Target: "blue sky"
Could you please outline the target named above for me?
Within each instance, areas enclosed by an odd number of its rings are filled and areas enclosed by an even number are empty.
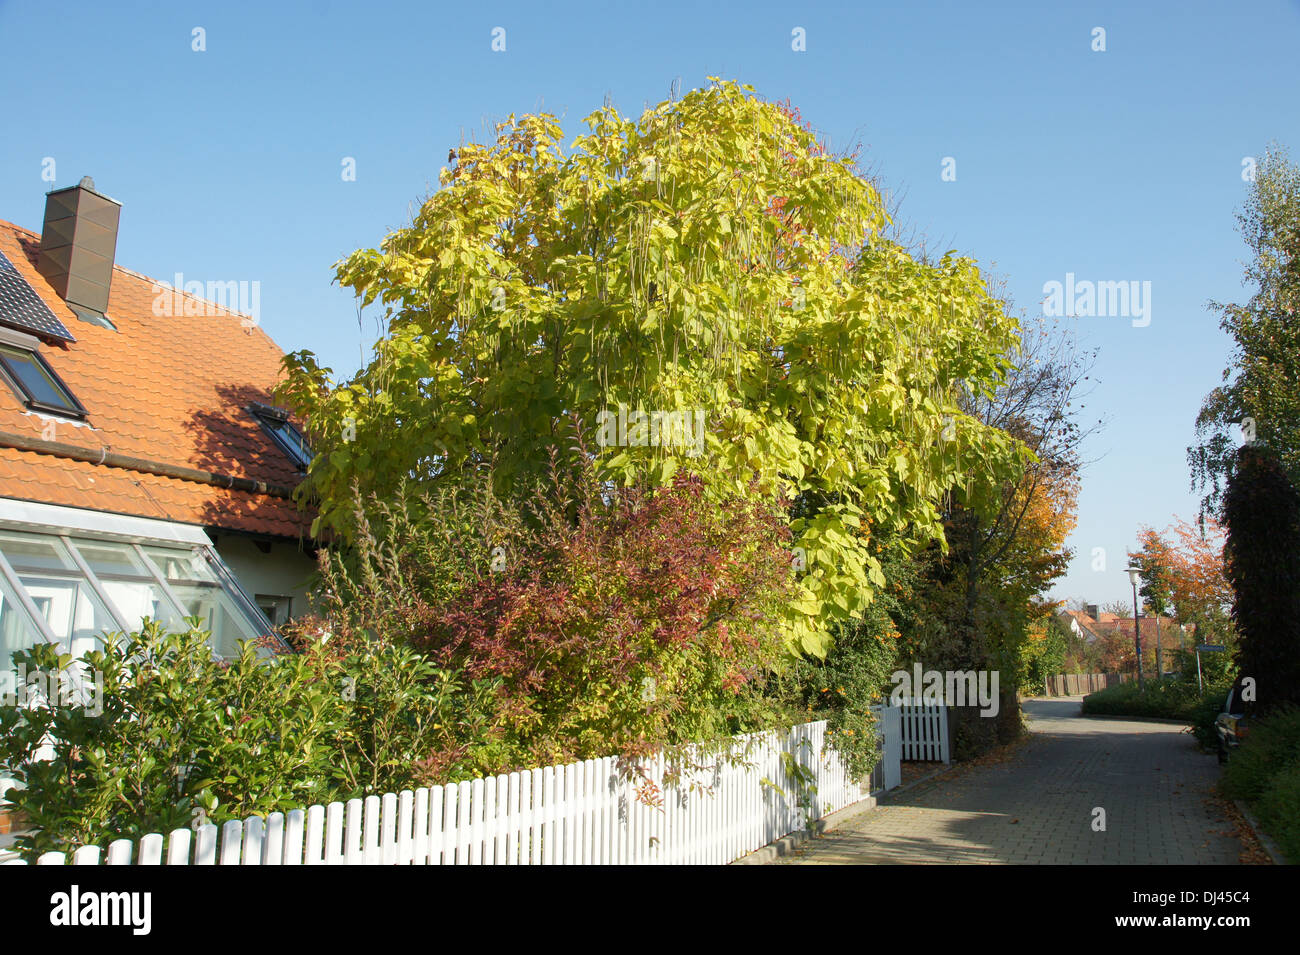
[[[1140,328],[1124,317],[1075,318],[1082,345],[1098,348],[1097,386],[1083,414],[1109,423],[1088,445],[1073,566],[1055,595],[1129,600],[1124,557],[1140,526],[1196,515],[1184,456],[1200,399],[1218,381],[1229,346],[1206,302],[1240,299],[1243,247],[1232,216],[1247,194],[1241,164],[1275,140],[1299,150],[1300,2],[1058,3],[498,3],[58,4],[0,0],[0,57],[9,79],[0,149],[0,218],[40,229],[45,192],[93,175],[100,190],[124,203],[117,263],[152,276],[261,282],[261,324],[285,351],[309,347],[338,372],[353,371],[376,334],[373,320],[360,329],[352,296],[331,285],[333,262],[356,248],[376,245],[435,183],[448,149],[511,112],[552,111],[570,132],[607,97],[627,114],[718,75],[752,84],[767,99],[790,99],[837,149],[861,140],[865,161],[902,200],[901,217],[936,245],[972,255],[1002,279],[1019,307],[1036,313],[1049,281],[1150,281],[1150,324]],[[943,157],[955,159],[956,181],[941,181]],[[493,28],[505,28],[505,52],[491,50]],[[356,159],[356,181],[341,178],[344,157]],[[805,30],[806,51],[791,50],[794,28]],[[1105,52],[1093,51],[1095,27],[1105,29]],[[203,28],[206,50],[193,51],[193,29]],[[1106,570],[1091,569],[1097,547],[1105,549]],[[52,157],[57,181],[41,179]]]

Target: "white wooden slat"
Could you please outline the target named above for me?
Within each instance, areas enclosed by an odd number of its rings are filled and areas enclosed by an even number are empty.
[[[371,795],[364,798],[363,833],[363,864],[370,865],[380,864],[382,858],[381,837],[381,825],[382,801],[378,795]]]
[[[99,846],[82,846],[75,850],[72,855],[71,865],[84,865],[91,866],[100,864],[101,850]]]
[[[470,782],[469,789],[470,793],[469,808],[468,863],[472,865],[478,865],[482,863],[483,819],[484,799],[484,779],[476,778]]]
[[[562,783],[556,766],[549,766],[542,769],[542,783],[540,809],[540,817],[537,821],[537,831],[541,833],[541,858],[538,863],[546,865],[558,864],[557,858],[556,845],[558,838],[556,818],[556,805],[559,788]]]
[[[378,860],[382,865],[396,865],[398,799],[397,794],[387,793],[381,797],[380,831],[380,840]]]
[[[565,764],[563,784],[561,788],[561,804],[560,815],[564,824],[564,834],[558,841],[557,849],[562,848],[563,865],[573,865],[580,851],[578,815],[579,811],[579,768],[577,763]]]
[[[195,840],[195,846],[194,865],[215,865],[217,845],[218,829],[214,824],[206,823],[198,828]]]
[[[338,865],[345,864],[346,856],[344,841],[346,816],[346,805],[335,800],[327,805],[326,811],[323,861],[325,865]]]
[[[305,865],[313,866],[323,864],[325,860],[325,821],[326,811],[325,807],[317,805],[308,808],[306,815],[303,845],[303,861]]]
[[[461,810],[460,803],[461,783],[447,785],[443,788],[445,801],[442,846],[442,865],[457,865]]]
[[[428,864],[431,791],[430,787],[422,787],[414,791],[414,800],[410,865],[424,865]]]
[[[36,861],[36,865],[40,866],[55,865],[66,865],[66,859],[65,853],[58,851],[47,851],[39,856]]]
[[[468,780],[456,787],[456,865],[469,865],[469,844],[472,838],[473,821],[469,811],[471,811],[471,787]]]
[[[477,864],[495,865],[495,798],[496,792],[495,777],[482,779],[482,784],[478,791],[480,802],[480,810],[476,815],[481,821],[474,843],[481,848],[481,853],[476,860]]]
[[[253,865],[261,865],[263,861],[265,826],[265,820],[261,817],[254,816],[245,820],[243,831],[243,843],[241,864],[246,866]]]
[[[590,843],[591,835],[589,814],[591,802],[589,790],[590,784],[589,764],[583,761],[574,764],[574,850],[572,862],[576,864],[587,864],[590,860]]]
[[[303,810],[295,809],[286,814],[285,823],[284,850],[282,859],[284,865],[303,865],[304,853],[304,841],[306,821],[306,814]]]
[[[130,839],[119,839],[110,843],[105,860],[106,865],[131,865],[134,845]]]
[[[395,857],[391,864],[410,865],[413,854],[414,802],[414,793],[409,790],[403,790],[398,796],[397,829],[395,843]]]
[[[162,865],[164,839],[161,834],[151,833],[142,837],[140,841],[138,860],[138,865]],[[76,860],[76,855],[74,852],[74,864],[78,864]]]
[[[539,768],[530,771],[527,775],[527,785],[521,793],[521,806],[523,810],[525,827],[524,831],[528,832],[527,859],[529,864],[537,865],[542,863],[542,836],[544,815],[542,809],[542,799],[544,770]]]
[[[343,842],[343,865],[360,865],[364,863],[363,830],[364,802],[359,798],[352,798],[345,804],[344,813]]]
[[[520,863],[520,855],[528,844],[526,831],[523,827],[524,815],[520,803],[529,773],[511,773],[507,778],[506,812],[510,820],[510,827],[506,834],[506,865],[516,865]]]
[[[282,812],[273,812],[266,818],[266,827],[263,844],[262,861],[263,865],[280,865],[283,859],[285,827],[285,818]]]
[[[445,862],[443,853],[445,825],[444,812],[446,787],[437,786],[430,789],[429,826],[429,840],[427,861],[429,865],[441,865]]]
[[[242,847],[243,825],[239,820],[229,820],[221,826],[220,838],[219,865],[240,865]]]
[[[498,774],[495,778],[495,834],[493,840],[493,860],[496,865],[508,864],[507,855],[507,845],[513,820],[510,813],[510,777],[505,774]]]

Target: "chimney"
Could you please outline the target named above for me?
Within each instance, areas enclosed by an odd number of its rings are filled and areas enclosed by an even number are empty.
[[[1088,614],[1094,621],[1098,621],[1100,608],[1098,604],[1085,604],[1085,609]]]
[[[121,204],[97,192],[91,177],[84,177],[77,186],[48,192],[37,269],[81,318],[103,325],[108,305]]]

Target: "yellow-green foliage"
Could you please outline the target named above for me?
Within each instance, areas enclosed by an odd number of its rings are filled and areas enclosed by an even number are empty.
[[[317,452],[307,486],[319,497],[322,522],[347,532],[349,489],[388,494],[406,475],[428,483],[460,480],[468,469],[489,466],[505,495],[544,470],[551,447],[576,455],[569,416],[581,419],[585,444],[611,479],[667,482],[679,468],[703,475],[711,493],[797,496],[802,504],[791,528],[807,564],[785,622],[791,645],[821,656],[833,622],[858,616],[885,579],[868,543],[876,533],[926,540],[942,534],[937,504],[949,489],[985,484],[1013,474],[1024,452],[1010,437],[958,412],[955,389],[991,390],[1015,347],[1017,328],[970,260],[950,256],[926,265],[881,236],[888,221],[879,194],[846,160],[826,155],[789,114],[734,83],[716,81],[629,121],[609,107],[587,117],[588,132],[564,149],[559,123],[547,114],[509,118],[491,145],[466,145],[411,224],[338,264],[338,281],[385,310],[387,332],[371,364],[350,381],[338,382],[307,353],[291,354],[285,397],[307,416]],[[598,447],[596,415],[621,405],[650,412],[704,411],[707,422],[702,455],[677,446]]]

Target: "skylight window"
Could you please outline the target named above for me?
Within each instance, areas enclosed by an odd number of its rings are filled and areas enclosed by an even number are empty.
[[[306,471],[312,460],[314,455],[300,429],[289,420],[288,411],[259,403],[253,403],[249,408],[276,443],[300,471]]]
[[[0,339],[0,372],[10,386],[29,409],[83,420],[87,414],[86,410],[34,347],[7,340],[11,336],[5,336]]]

